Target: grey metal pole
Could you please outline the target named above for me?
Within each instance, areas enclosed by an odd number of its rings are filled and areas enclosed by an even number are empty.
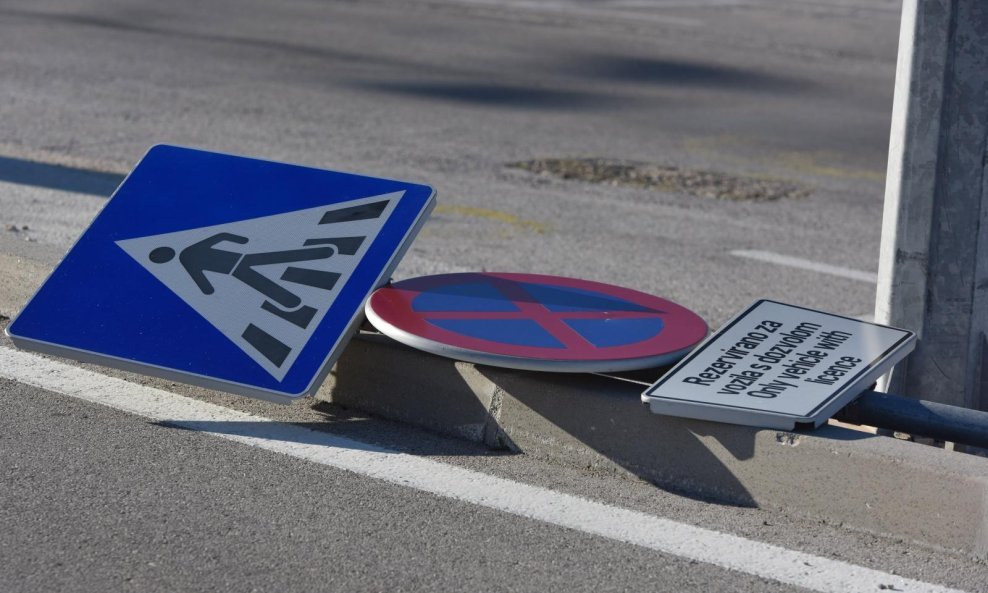
[[[915,352],[881,383],[880,389],[955,406],[988,410],[988,346],[988,176],[986,172],[986,140],[988,136],[988,0],[904,0],[894,100],[876,308],[876,321],[917,331],[920,339]]]
[[[871,391],[867,391],[835,415],[838,420],[926,437],[982,448],[988,448],[988,412],[980,411]]]

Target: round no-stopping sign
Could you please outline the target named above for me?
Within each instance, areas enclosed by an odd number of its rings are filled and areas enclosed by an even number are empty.
[[[706,336],[708,326],[696,313],[665,299],[626,288],[590,281],[542,275],[501,273],[461,273],[423,277],[402,281],[374,292],[364,308],[368,318],[378,330],[404,344],[435,354],[476,363],[520,369],[561,372],[609,372],[669,365],[683,356]]]

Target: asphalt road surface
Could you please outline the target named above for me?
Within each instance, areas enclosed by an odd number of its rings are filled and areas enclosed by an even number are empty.
[[[549,273],[609,282],[658,294],[692,308],[716,325],[757,298],[768,297],[845,314],[864,315],[874,311],[874,282],[737,256],[735,252],[760,252],[874,275],[877,259],[898,23],[898,3],[881,0],[790,2],[472,2],[252,2],[222,3],[4,2],[0,10],[2,73],[0,116],[0,176],[24,159],[124,174],[152,143],[171,143],[423,182],[438,188],[440,205],[398,275],[460,269]],[[112,191],[113,182],[59,184],[84,196],[24,194],[33,185],[42,190],[58,175],[42,169],[8,177],[0,203],[0,224],[30,227],[22,236],[67,247],[103,203],[91,196]],[[559,178],[507,166],[540,158],[630,161],[711,173],[689,176],[664,191]],[[737,178],[794,183],[809,194],[766,201],[718,199],[690,194],[681,187],[717,188]]]
[[[399,277],[454,270],[512,271],[576,276],[655,293],[694,309],[716,326],[757,298],[771,298],[849,315],[869,315],[873,306],[898,22],[898,2],[885,0],[547,1],[442,0],[149,2],[6,0],[0,4],[0,316],[10,318],[93,217],[130,167],[154,143],[170,143],[427,183],[438,188],[440,205],[398,270]],[[872,568],[860,590],[876,590],[900,577],[970,591],[986,590],[986,565],[948,552],[769,512],[706,504],[665,493],[647,484],[537,463],[522,456],[499,455],[392,424],[302,404],[281,408],[130,376],[129,380],[223,405],[352,440],[349,449],[398,451],[435,463],[436,476],[464,469],[541,490],[547,498],[574,494],[608,507],[740,537],[740,549],[772,544],[830,568],[794,585],[765,566],[730,568],[712,558],[703,561],[437,490],[297,456],[250,442],[226,439],[222,427],[112,409],[63,391],[0,378],[0,591],[340,591],[528,590],[825,591],[843,566]],[[605,162],[665,173],[648,188],[598,166]]]

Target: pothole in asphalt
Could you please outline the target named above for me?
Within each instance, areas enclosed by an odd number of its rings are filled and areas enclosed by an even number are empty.
[[[683,193],[698,197],[740,201],[772,201],[807,197],[812,192],[810,187],[793,181],[763,176],[738,175],[706,170],[687,169],[641,162],[612,160],[596,158],[581,158],[577,159],[537,159],[507,164],[508,167],[529,171],[536,174],[591,183],[642,188],[665,192]]]

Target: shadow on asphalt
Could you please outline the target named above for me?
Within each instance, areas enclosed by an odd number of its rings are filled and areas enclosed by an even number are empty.
[[[509,84],[504,85],[490,83],[450,81],[410,81],[406,82],[387,82],[357,83],[359,87],[369,90],[426,99],[489,107],[498,107],[515,109],[556,110],[561,109],[587,111],[616,109],[628,101],[613,93],[599,93],[571,90],[557,90],[544,87]]]
[[[456,80],[374,81],[353,83],[359,88],[378,92],[486,107],[539,110],[605,111],[623,108],[636,100],[615,90],[614,84],[642,84],[679,89],[686,88],[775,93],[797,92],[809,88],[812,83],[756,71],[715,64],[631,56],[589,55],[571,59],[543,68],[542,84],[530,85],[486,81]],[[588,83],[603,91],[567,88],[573,82],[579,82],[584,88]]]
[[[665,86],[737,90],[762,91],[777,93],[802,90],[808,87],[810,83],[754,71],[713,64],[653,58],[626,56],[605,56],[594,55],[578,58],[563,68],[567,73],[583,78],[623,83],[640,83]]]
[[[0,156],[0,182],[5,182],[104,197],[109,197],[124,179],[124,175],[102,172]]]

